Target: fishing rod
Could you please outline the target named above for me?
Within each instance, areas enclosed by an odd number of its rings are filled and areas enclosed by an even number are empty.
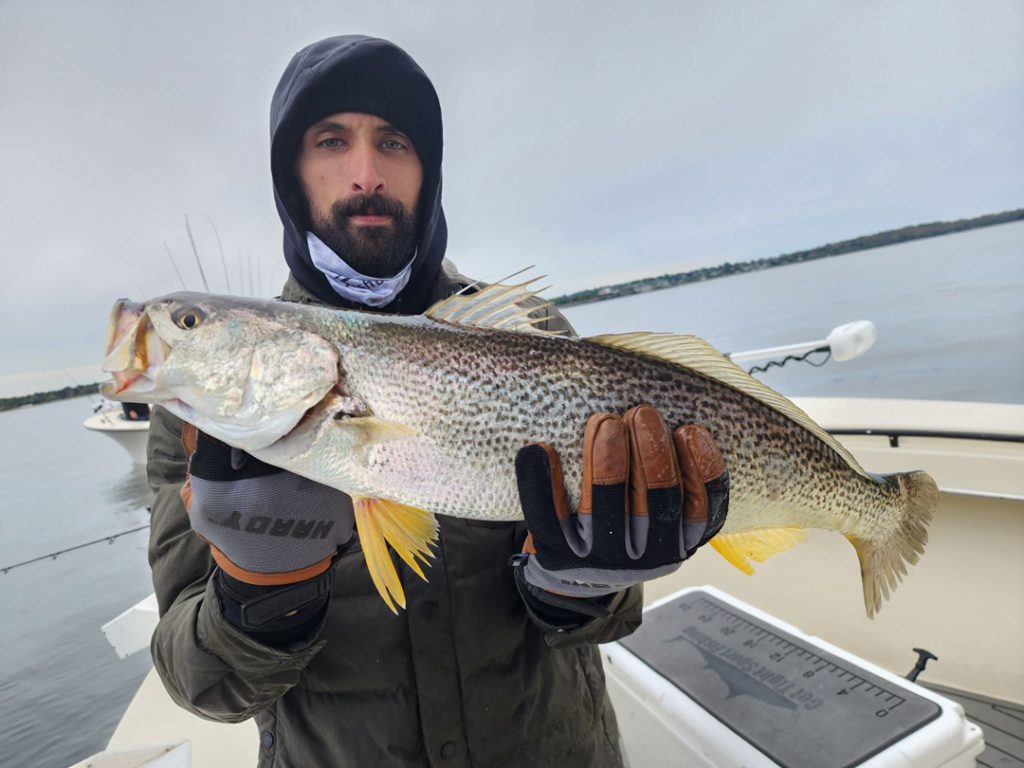
[[[83,386],[71,375],[70,371],[62,366],[55,356],[48,352],[45,353],[64,375],[65,375],[75,388],[80,388]],[[87,394],[93,407],[93,413],[97,412],[104,406],[104,402],[101,397],[97,403],[92,394]]]
[[[105,542],[110,545],[118,538],[150,528],[149,523],[141,526],[117,533],[109,535],[50,553],[6,566],[0,567],[0,574],[5,575],[11,570],[34,563],[46,560],[55,560],[61,555]]]

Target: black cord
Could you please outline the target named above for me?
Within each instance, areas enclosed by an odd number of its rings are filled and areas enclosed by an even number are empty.
[[[788,355],[780,360],[773,360],[769,361],[762,366],[754,366],[748,369],[748,373],[752,374],[760,372],[766,372],[773,367],[777,367],[782,368],[787,362],[794,361],[805,362],[814,367],[821,367],[827,363],[831,358],[831,348],[827,345],[810,350],[800,356]],[[819,361],[810,360],[810,355],[824,353],[824,358]]]

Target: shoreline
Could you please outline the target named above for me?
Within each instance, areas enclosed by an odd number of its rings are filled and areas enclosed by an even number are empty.
[[[37,405],[90,395],[98,393],[101,382],[89,384],[72,386],[66,386],[60,389],[33,393],[24,395],[0,398],[0,412],[7,411],[29,406]]]
[[[552,298],[552,303],[560,307],[575,306],[675,287],[680,285],[857,252],[891,245],[1024,220],[1024,208],[972,218],[919,224],[881,232],[791,253],[740,262],[726,262],[718,266],[701,268],[684,272],[670,273],[576,292]],[[0,398],[0,412],[98,393],[100,382],[89,384],[64,387],[60,389]]]
[[[966,219],[925,223],[876,233],[796,252],[738,262],[726,262],[720,265],[675,273],[670,273],[594,288],[554,297],[552,303],[560,307],[569,307],[676,287],[680,285],[739,274],[868,250],[891,245],[1024,220],[1024,208]]]

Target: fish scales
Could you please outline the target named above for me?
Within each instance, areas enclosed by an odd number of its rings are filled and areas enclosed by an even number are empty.
[[[867,615],[872,615],[923,550],[938,494],[934,481],[923,472],[870,476],[844,447],[790,402],[746,374],[700,339],[659,334],[625,334],[579,340],[531,333],[524,287],[496,285],[445,300],[422,317],[399,317],[269,301],[179,293],[140,305],[121,300],[112,311],[105,368],[114,378],[102,391],[111,398],[160,404],[215,437],[273,464],[350,493],[371,576],[389,606],[405,602],[385,541],[411,566],[428,556],[436,529],[432,513],[487,520],[521,519],[513,462],[519,449],[532,441],[548,442],[560,455],[571,504],[579,502],[582,439],[587,417],[596,412],[621,413],[644,402],[655,406],[669,426],[705,425],[723,454],[731,479],[730,513],[711,545],[741,569],[800,542],[803,529],[819,528],[844,534],[859,554]]]
[[[513,465],[516,451],[526,443],[545,440],[560,453],[571,501],[577,503],[582,475],[580,448],[587,416],[602,411],[621,413],[640,402],[655,405],[670,427],[693,422],[709,428],[731,472],[731,508],[725,531],[734,532],[763,528],[766,507],[778,510],[771,518],[779,524],[831,528],[859,534],[896,521],[878,520],[894,490],[854,472],[834,450],[782,414],[732,388],[660,360],[579,340],[495,330],[449,326],[418,318],[411,320],[363,323],[340,330],[327,327],[318,330],[328,337],[342,333],[344,389],[367,404],[376,416],[412,427],[418,437],[375,445],[360,476],[362,493],[389,496],[403,503],[461,517],[496,520],[521,519]],[[861,515],[842,515],[845,508],[862,510]]]

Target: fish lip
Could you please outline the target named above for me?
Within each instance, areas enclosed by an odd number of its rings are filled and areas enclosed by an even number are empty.
[[[101,369],[111,375],[112,381],[105,383],[102,390],[103,396],[124,401],[130,396],[143,400],[143,396],[155,394],[156,386],[156,373],[170,355],[171,348],[158,333],[149,316],[147,305],[120,298],[112,308],[108,325],[107,353]]]

